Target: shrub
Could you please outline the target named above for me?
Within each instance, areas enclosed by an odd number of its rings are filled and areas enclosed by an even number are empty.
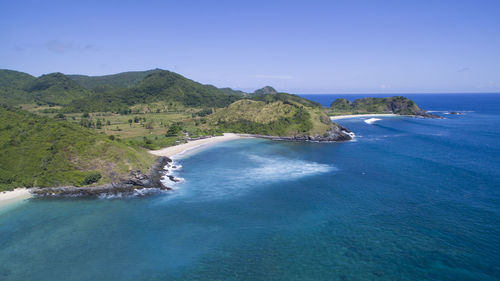
[[[96,172],[93,172],[85,177],[82,183],[84,185],[89,185],[99,181],[101,178],[102,177],[100,173]]]
[[[178,123],[173,123],[168,129],[166,135],[166,137],[176,136],[182,129],[181,125]]]
[[[63,113],[59,113],[57,114],[56,114],[54,118],[57,119],[66,119],[66,117]]]

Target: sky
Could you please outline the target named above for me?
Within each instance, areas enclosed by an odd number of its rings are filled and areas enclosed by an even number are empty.
[[[53,72],[69,74],[101,75],[121,72],[159,68],[174,71],[201,83],[250,91],[269,84],[279,90],[295,93],[416,93],[500,92],[500,1],[464,0],[413,0],[285,1],[209,1],[103,1],[50,1],[1,0],[0,5],[0,68],[17,70],[37,76]]]

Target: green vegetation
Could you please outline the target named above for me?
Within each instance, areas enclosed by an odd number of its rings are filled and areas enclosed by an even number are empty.
[[[90,92],[82,87],[62,73],[53,73],[41,76],[27,85],[26,90],[31,93],[35,101],[40,104],[65,105],[76,99],[87,98],[90,96]]]
[[[160,69],[152,69],[154,70],[142,71],[134,71],[118,73],[118,74],[98,76],[74,75],[66,75],[71,79],[76,82],[83,87],[90,90],[100,87],[104,87],[108,86],[116,88],[127,88],[131,87],[135,85],[141,81],[150,74],[161,71]]]
[[[16,71],[0,69],[0,102],[4,104],[15,105],[19,104],[32,103],[34,100],[31,94],[24,90],[28,84],[36,78],[28,74]]]
[[[421,115],[425,112],[419,108],[414,102],[405,97],[399,96],[393,96],[395,97],[381,98],[369,98],[357,99],[352,103],[343,98],[336,99],[330,106],[328,109],[328,115],[359,114],[391,113],[403,115]]]
[[[262,88],[255,91],[254,92],[253,94],[256,95],[262,95],[275,94],[279,93],[272,87],[270,86],[266,86]]]
[[[143,72],[128,72],[111,75],[93,77],[55,73],[35,77],[16,71],[0,70],[0,104],[7,104],[14,107],[0,106],[0,190],[10,189],[21,186],[36,186],[40,187],[68,185],[80,186],[102,184],[123,178],[132,169],[147,169],[154,159],[145,149],[157,149],[185,142],[190,139],[231,132],[280,136],[324,136],[332,125],[321,105],[295,95],[280,93],[268,86],[249,94],[227,88],[220,89],[210,85],[203,85],[172,72],[157,69]]]
[[[323,134],[329,128],[331,124],[326,116],[321,109],[308,107],[296,102],[290,101],[279,101],[270,102],[247,100],[240,100],[223,109],[219,109],[213,114],[208,116],[205,121],[208,127],[215,127],[225,132],[231,132],[257,134],[280,136],[309,135]]]
[[[174,106],[191,107],[224,107],[241,98],[240,96],[227,93],[211,85],[204,85],[193,81],[173,72],[162,70],[158,70],[153,73],[148,75],[140,82],[130,88],[109,88],[97,89],[91,98],[84,98],[75,100],[65,108],[65,112],[104,112],[106,111],[126,113],[126,110],[134,105],[143,104],[162,103],[167,110]]]
[[[253,100],[269,102],[273,102],[278,101],[296,103],[309,107],[315,107],[322,108],[321,104],[306,99],[296,95],[285,93],[278,93],[272,88],[268,86],[256,91],[249,98]],[[267,88],[271,89],[263,90]],[[267,91],[269,93],[263,93]]]
[[[37,78],[25,73],[8,70],[0,70],[0,103],[9,105],[30,104],[35,103],[39,105],[66,105],[75,99],[85,98],[89,97],[90,92],[82,87],[62,73],[54,73],[43,75]]]
[[[0,165],[0,190],[7,190],[22,186],[28,187],[35,186],[40,187],[70,185],[80,186],[95,183],[106,183],[120,178],[128,174],[130,170],[137,169],[146,170],[155,158],[142,149],[133,147],[117,141],[112,141],[105,136],[67,121],[43,117],[24,111],[4,106],[0,106]]]
[[[226,87],[227,88],[222,88],[218,89],[223,92],[222,93],[230,95],[234,95],[243,97],[248,96],[248,94],[242,91],[236,90],[234,90],[230,88]]]

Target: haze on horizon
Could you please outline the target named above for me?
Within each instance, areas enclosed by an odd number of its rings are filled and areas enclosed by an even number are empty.
[[[500,92],[500,1],[385,1],[125,1],[30,1],[20,0],[0,2],[0,68],[22,71],[36,76],[52,72],[62,72],[68,74],[103,75],[127,71],[160,68],[173,71],[202,83],[250,91],[269,84],[280,90],[295,93],[416,93],[457,92]]]

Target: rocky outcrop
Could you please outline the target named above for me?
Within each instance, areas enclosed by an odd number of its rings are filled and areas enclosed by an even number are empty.
[[[329,129],[322,135],[303,135],[299,134],[292,136],[271,136],[267,135],[245,134],[240,134],[243,136],[255,137],[259,138],[275,140],[284,141],[309,142],[339,142],[352,140],[354,135],[350,130],[340,125],[333,123]]]
[[[60,197],[87,196],[116,195],[128,195],[137,194],[141,195],[166,190],[172,190],[172,188],[164,185],[161,181],[163,174],[163,167],[172,162],[170,158],[162,156],[157,158],[155,162],[151,166],[147,174],[144,174],[137,170],[131,171],[128,177],[119,181],[99,186],[77,187],[71,186],[43,188],[34,188],[30,189],[31,193],[37,196]]]
[[[441,116],[435,115],[421,109],[411,100],[402,96],[396,96],[392,97],[378,98],[369,97],[355,100],[351,102],[344,98],[340,98],[331,103],[330,108],[327,110],[331,113],[370,114],[370,113],[377,114],[391,113],[405,116],[409,116],[429,118],[442,118]]]

